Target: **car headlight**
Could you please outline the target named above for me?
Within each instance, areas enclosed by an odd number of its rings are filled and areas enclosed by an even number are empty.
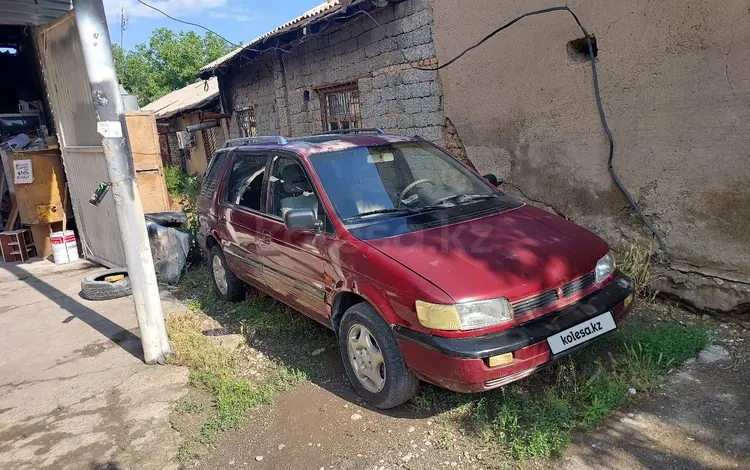
[[[477,329],[500,324],[513,320],[514,316],[512,306],[506,297],[487,300],[447,305],[416,301],[416,309],[418,318],[421,324],[427,328],[452,331]]]
[[[606,279],[614,272],[615,268],[615,260],[614,255],[611,250],[604,256],[598,260],[595,269],[595,282],[600,283]]]

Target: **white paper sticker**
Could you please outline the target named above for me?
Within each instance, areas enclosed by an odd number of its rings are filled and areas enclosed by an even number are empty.
[[[25,184],[32,183],[34,178],[33,177],[32,160],[14,160],[14,184]]]
[[[97,123],[97,132],[106,138],[117,138],[123,136],[122,131],[121,123],[118,121],[102,121]]]

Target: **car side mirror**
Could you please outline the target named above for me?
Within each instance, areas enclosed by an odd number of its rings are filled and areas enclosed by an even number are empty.
[[[284,222],[286,229],[294,231],[317,231],[322,226],[322,222],[318,220],[312,208],[303,208],[299,209],[292,209],[287,211],[284,215]]]
[[[498,181],[498,179],[496,175],[492,174],[487,174],[483,176],[489,183],[496,187],[502,184],[502,182]]]

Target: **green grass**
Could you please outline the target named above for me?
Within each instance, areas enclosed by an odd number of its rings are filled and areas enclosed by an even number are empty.
[[[412,402],[417,409],[449,413],[467,421],[462,427],[475,431],[487,445],[506,455],[510,461],[547,458],[559,453],[567,444],[575,432],[592,430],[615,409],[619,408],[657,388],[669,372],[708,344],[709,338],[706,330],[695,326],[684,326],[674,321],[653,326],[642,326],[651,322],[639,322],[637,313],[623,328],[581,351],[559,361],[529,378],[499,390],[473,395],[453,393],[433,386],[425,386]],[[213,396],[213,414],[198,433],[183,440],[179,455],[182,460],[196,459],[223,431],[238,427],[250,407],[269,402],[276,393],[304,380],[305,374],[278,364],[264,383],[254,386],[238,374],[238,358],[230,353],[210,349],[213,343],[201,333],[200,325],[190,324],[188,320],[169,319],[170,337],[183,348],[175,347],[175,360],[191,368],[191,383]],[[201,265],[188,269],[176,292],[195,311],[209,314],[223,325],[250,337],[268,340],[283,351],[289,338],[310,336],[314,323],[265,295],[251,292],[246,301],[238,303],[224,302],[214,294],[208,269]],[[452,433],[448,431],[436,438],[436,447],[452,450],[456,444]],[[305,370],[314,377],[315,371],[306,363]],[[632,387],[638,392],[635,396],[627,392]]]
[[[178,287],[177,295],[186,301],[189,308],[195,311],[202,311],[219,320],[222,324],[232,326],[247,336],[258,336],[276,338],[298,333],[309,333],[313,324],[302,315],[293,311],[279,302],[270,297],[253,290],[248,292],[248,297],[244,302],[232,303],[221,300],[213,291],[211,276],[206,267],[200,264],[186,270]]]
[[[573,432],[591,430],[614,409],[625,405],[633,396],[628,391],[632,386],[640,397],[659,386],[667,372],[693,356],[710,342],[706,330],[669,323],[650,328],[632,328],[620,331],[582,351],[564,359],[527,380],[493,391],[477,395],[464,395],[452,393],[435,387],[424,387],[422,393],[412,401],[417,408],[448,411],[464,417],[470,426],[482,436],[488,445],[506,453],[511,459],[522,460],[548,458],[560,452],[570,440]]]
[[[217,345],[202,333],[203,325],[201,317],[197,315],[186,315],[167,318],[167,326],[173,349],[173,355],[170,359],[170,363],[186,366],[190,369],[190,378],[191,384],[204,390],[212,397],[212,415],[202,426],[199,433],[195,435],[185,436],[178,450],[178,457],[182,462],[198,458],[214,443],[221,432],[238,428],[250,407],[270,402],[276,392],[283,391],[306,378],[303,372],[287,368],[278,362],[273,366],[270,373],[262,384],[252,384],[241,374],[241,360],[236,350],[228,350]],[[187,402],[178,405],[177,412],[194,413],[201,411],[200,404]]]

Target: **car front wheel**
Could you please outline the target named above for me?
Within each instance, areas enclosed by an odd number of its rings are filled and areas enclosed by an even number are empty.
[[[338,332],[339,344],[346,372],[351,383],[360,396],[373,406],[383,409],[392,408],[404,403],[413,397],[419,387],[419,381],[406,365],[390,328],[375,309],[367,303],[359,303],[349,308],[344,314]]]
[[[219,246],[214,246],[211,250],[209,255],[208,266],[211,273],[215,290],[220,297],[225,300],[235,302],[244,300],[245,296],[245,290],[241,281],[232,273],[227,264],[224,254]]]

